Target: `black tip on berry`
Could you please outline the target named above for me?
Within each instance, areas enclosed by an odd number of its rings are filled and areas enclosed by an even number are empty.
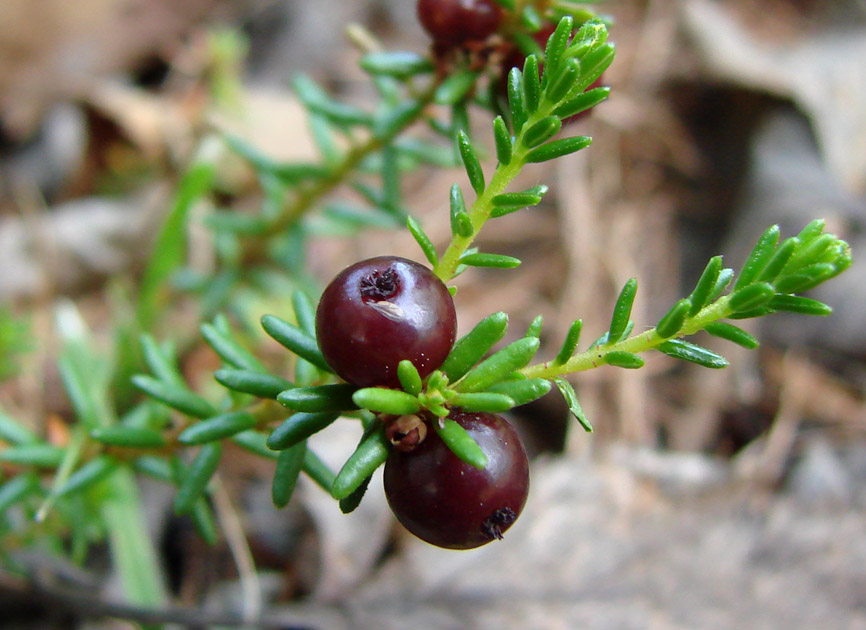
[[[398,289],[398,278],[394,269],[390,267],[381,272],[375,271],[361,278],[360,283],[360,291],[363,298],[376,301],[384,301],[389,299],[394,296]]]
[[[492,540],[493,538],[501,540],[503,537],[502,533],[503,529],[507,529],[517,518],[517,514],[510,508],[506,507],[495,510],[482,524],[482,530],[485,536]]]

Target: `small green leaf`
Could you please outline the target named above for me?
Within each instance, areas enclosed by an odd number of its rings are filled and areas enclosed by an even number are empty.
[[[325,360],[314,337],[292,324],[273,315],[264,315],[261,319],[261,324],[266,333],[282,345],[296,354],[324,371],[333,372]]]
[[[62,448],[47,444],[25,444],[0,450],[0,462],[5,462],[13,464],[28,465],[45,468],[55,468],[59,466],[64,457],[65,452]]]
[[[758,281],[773,283],[777,278],[787,264],[793,254],[800,245],[799,240],[794,236],[783,241],[776,250],[756,279]]]
[[[315,335],[315,316],[316,308],[308,295],[303,291],[297,289],[292,292],[291,301],[298,327],[312,337]]]
[[[223,439],[252,428],[256,425],[256,419],[252,414],[242,411],[234,411],[221,414],[192,425],[180,433],[178,437],[179,442],[186,445],[199,445]]]
[[[522,24],[531,32],[537,32],[542,28],[544,21],[536,8],[530,4],[526,4],[523,9],[520,15]]]
[[[555,384],[561,393],[568,406],[571,413],[586,432],[592,432],[593,428],[586,417],[579,402],[577,395],[573,387],[567,380],[558,377],[553,379]]]
[[[472,236],[474,229],[472,225],[471,220],[467,213],[464,199],[461,190],[456,183],[451,187],[450,196],[450,212],[452,233],[456,236],[467,238]]]
[[[730,283],[734,276],[734,271],[730,268],[723,268],[720,272],[712,291],[709,300],[710,302],[716,300]]]
[[[561,62],[573,30],[573,18],[566,16],[560,20],[555,30],[548,39],[545,49],[545,65],[542,80],[542,85],[549,85],[551,82],[550,78],[555,75]]]
[[[177,385],[158,380],[146,375],[136,375],[131,378],[133,384],[138,388],[153,398],[172,408],[194,417],[205,418],[215,415],[217,411],[209,402],[185,388]]]
[[[175,513],[179,515],[188,514],[192,511],[196,503],[203,495],[211,478],[217,469],[222,452],[222,446],[220,442],[212,442],[202,446],[189,468],[182,474],[179,484],[178,491],[173,504]]]
[[[240,214],[236,212],[215,210],[205,217],[205,224],[214,231],[225,232],[240,236],[262,236],[267,233],[270,225],[266,219],[259,215]]]
[[[478,444],[461,425],[449,418],[445,418],[441,427],[439,422],[434,421],[432,425],[439,436],[449,449],[462,461],[481,470],[487,466],[488,458]]]
[[[509,256],[485,253],[469,253],[461,256],[460,263],[464,265],[479,267],[483,267],[500,268],[504,269],[509,268],[514,268],[522,264],[519,259]]]
[[[547,161],[567,155],[588,147],[592,142],[591,138],[584,136],[577,136],[555,140],[532,149],[525,157],[526,163],[538,163]]]
[[[569,59],[561,67],[553,78],[547,90],[547,98],[552,103],[558,103],[564,99],[572,89],[580,74],[580,63],[575,59]]]
[[[16,445],[31,444],[38,441],[38,437],[28,429],[14,419],[0,411],[0,440],[14,446]]]
[[[303,469],[306,474],[321,488],[326,492],[330,494],[336,478],[336,475],[325,462],[324,462],[308,447],[305,454]]]
[[[435,267],[438,263],[438,256],[435,247],[430,239],[423,230],[418,222],[411,216],[407,218],[407,227],[421,249],[423,253],[431,265]]]
[[[148,427],[116,425],[92,430],[90,434],[92,439],[108,446],[116,446],[128,448],[149,449],[156,449],[165,446],[166,442],[165,436],[159,431]]]
[[[773,225],[764,232],[764,233],[758,240],[747,259],[734,285],[734,292],[753,283],[772,257],[780,236],[780,229],[778,225]]]
[[[606,346],[610,341],[610,332],[606,331],[590,345],[589,350],[593,349],[599,346]],[[630,335],[634,327],[634,321],[629,320],[624,331],[619,339],[625,339]]]
[[[398,364],[397,375],[402,387],[409,394],[416,397],[422,390],[422,380],[418,371],[410,360],[403,360]]]
[[[520,192],[502,193],[494,196],[491,201],[495,209],[507,209],[509,210],[498,215],[495,210],[491,213],[491,217],[500,216],[509,212],[529,206],[537,205],[548,191],[548,187],[542,185]]]
[[[512,156],[512,138],[505,122],[501,116],[497,116],[494,121],[493,126],[496,154],[498,162],[503,165],[507,165],[511,162]]]
[[[160,347],[152,335],[147,334],[143,334],[140,339],[144,360],[148,367],[158,380],[181,386],[185,386],[185,382],[181,374],[175,364],[174,359],[166,349]]]
[[[347,498],[386,460],[390,451],[390,445],[384,434],[384,427],[379,423],[377,428],[367,433],[357,448],[350,456],[337,475],[331,488],[331,493],[333,497],[339,500]]]
[[[525,337],[540,337],[541,332],[543,324],[543,315],[538,315],[531,323],[526,332]]]
[[[133,466],[136,471],[149,476],[157,480],[168,483],[174,483],[174,477],[171,464],[164,457],[150,456],[137,457],[133,462]]]
[[[464,393],[455,395],[449,402],[452,405],[458,407],[467,412],[477,412],[498,413],[506,411],[516,406],[516,402],[512,398],[505,394],[487,391],[487,392]]]
[[[765,306],[763,307],[759,307],[752,309],[731,314],[728,318],[735,320],[739,320],[762,317],[772,314],[776,312]]]
[[[823,219],[815,219],[806,225],[797,236],[801,244],[806,245],[822,234],[826,226],[826,221]]]
[[[525,60],[523,69],[524,97],[528,115],[534,114],[539,105],[541,92],[538,59],[536,55],[528,55]]]
[[[506,395],[514,401],[514,406],[518,406],[526,404],[540,398],[549,392],[551,388],[551,383],[549,380],[538,378],[509,381],[504,381],[490,387],[487,391]]]
[[[750,284],[733,292],[728,303],[733,312],[740,312],[749,311],[764,306],[776,295],[776,291],[774,287],[768,283],[761,282]]]
[[[56,491],[56,497],[68,496],[79,492],[83,492],[106,478],[117,469],[119,464],[114,458],[103,455],[95,458],[86,463],[74,472]]]
[[[272,499],[275,506],[279,508],[285,507],[290,501],[305,460],[306,452],[306,443],[302,441],[280,452],[277,462],[272,483]]]
[[[607,353],[604,357],[605,363],[612,366],[628,369],[637,369],[644,366],[644,362],[642,358],[635,354],[623,351],[614,351]]]
[[[614,59],[615,55],[615,47],[611,44],[604,44],[582,57],[581,62],[581,78],[572,86],[572,93],[582,92],[600,77],[603,72],[610,66]]]
[[[740,328],[732,324],[725,322],[712,322],[705,327],[706,332],[714,336],[730,341],[747,349],[754,349],[758,347],[759,343],[757,339],[747,332]]]
[[[783,294],[796,293],[806,291],[814,287],[831,278],[837,274],[837,270],[832,264],[824,263],[818,263],[801,268],[797,273],[789,275],[784,275],[775,282],[775,287],[778,292]]]
[[[539,348],[539,340],[533,336],[515,341],[486,359],[468,372],[459,383],[457,388],[459,392],[470,392],[483,391],[506,378],[510,373],[520,369],[527,365]]]
[[[400,79],[405,79],[418,74],[431,72],[434,68],[433,64],[429,58],[416,53],[403,51],[376,51],[364,55],[360,61],[360,65],[363,70],[374,75],[385,75]]]
[[[555,116],[548,116],[535,123],[523,132],[522,138],[522,142],[524,146],[530,149],[541,145],[551,139],[560,131],[562,124],[561,120]]]
[[[206,342],[229,366],[240,369],[264,372],[264,368],[258,359],[234,340],[220,331],[212,324],[205,323],[201,325],[200,330]]]
[[[375,118],[373,124],[373,135],[380,140],[384,141],[395,136],[403,129],[417,118],[424,108],[424,104],[418,101],[412,100],[403,100],[396,105],[380,112]]]
[[[692,305],[689,299],[681,299],[661,318],[656,326],[656,331],[660,338],[666,339],[675,336],[681,329],[689,312],[691,311]]]
[[[361,501],[365,495],[372,477],[372,475],[365,478],[359,486],[350,494],[346,497],[339,500],[339,505],[340,509],[343,514],[348,514],[354,511],[359,506]]]
[[[457,341],[446,359],[440,368],[452,383],[463,377],[505,334],[508,322],[508,316],[503,312],[498,312],[488,316],[482,320],[468,333]]]
[[[356,409],[358,408],[352,400],[352,396],[357,389],[353,384],[337,384],[319,385],[294,388],[280,393],[277,397],[277,401],[281,404],[296,411],[311,412],[336,412]]]
[[[381,159],[380,174],[381,172],[383,198],[382,209],[389,213],[405,215],[400,209],[402,196],[400,168],[398,164],[398,153],[395,147],[391,144],[386,144],[381,150],[380,155]]]
[[[789,260],[784,270],[785,274],[796,272],[803,267],[818,262],[826,262],[820,260],[821,256],[837,242],[836,236],[829,234],[820,234],[806,243],[802,243],[800,247]]]
[[[358,407],[369,409],[373,411],[390,414],[399,415],[414,413],[420,410],[420,403],[416,397],[403,391],[374,387],[358,389],[351,398]]]
[[[278,394],[295,386],[291,382],[274,375],[252,371],[227,368],[222,368],[213,373],[215,380],[224,386],[230,389],[262,398],[276,399]]]
[[[658,350],[671,357],[687,361],[709,368],[718,369],[727,367],[728,361],[723,357],[707,349],[692,343],[677,339],[672,339],[662,343],[658,346]]]
[[[264,458],[277,459],[278,455],[275,451],[271,450],[267,447],[267,436],[259,431],[253,430],[249,430],[232,436],[231,441],[247,451]]]
[[[349,126],[354,125],[373,126],[373,115],[365,110],[352,105],[334,100],[309,78],[303,75],[297,75],[293,81],[293,87],[304,104],[312,111],[338,126]]]
[[[722,269],[722,256],[715,256],[709,260],[689,298],[691,306],[688,312],[688,317],[693,317],[705,306],[709,303],[714,292]]]
[[[214,162],[215,149],[210,142],[203,142],[195,161],[183,176],[179,184],[170,210],[163,223],[155,243],[150,249],[148,264],[143,273],[139,286],[137,317],[138,324],[145,327],[151,324],[167,300],[169,295],[166,288],[171,285],[170,278],[184,262],[187,250],[187,220],[194,204],[212,188],[216,170]]]
[[[410,158],[416,164],[427,164],[441,168],[450,168],[459,165],[452,147],[447,146],[437,143],[435,144],[428,140],[402,135],[404,136],[395,139],[393,145],[401,155]]]
[[[480,196],[483,192],[485,188],[485,178],[478,158],[468,136],[465,131],[460,130],[457,135],[458,149],[461,157],[471,185],[476,194]]]
[[[188,513],[197,532],[202,539],[209,545],[214,546],[218,539],[218,533],[216,523],[211,509],[208,503],[203,496],[196,500]]]
[[[251,164],[257,172],[271,174],[286,184],[296,184],[307,179],[320,179],[328,175],[328,171],[319,165],[306,163],[290,163],[278,162],[263,154],[254,146],[241,138],[227,134],[224,139],[229,149]]]
[[[339,145],[336,140],[333,128],[326,118],[311,111],[309,118],[309,124],[312,135],[317,148],[321,154],[325,165],[333,169],[339,167],[342,154]]]
[[[434,102],[444,105],[453,105],[464,100],[467,95],[474,86],[478,78],[478,72],[472,70],[464,69],[452,73],[442,82],[436,90],[434,97]]]
[[[272,450],[284,450],[295,445],[329,426],[341,415],[335,412],[298,412],[293,414],[274,430],[266,440],[266,447]]]
[[[507,92],[513,132],[516,136],[520,133],[527,120],[527,115],[523,84],[523,77],[520,69],[515,67],[510,69],[507,80]]]
[[[390,229],[404,226],[405,216],[400,216],[398,221],[394,213],[385,211],[383,207],[361,207],[345,202],[335,201],[325,204],[322,208],[322,217],[336,224],[338,230],[345,230],[347,234],[353,234],[363,228]]]
[[[18,475],[0,486],[0,515],[3,515],[10,507],[24,499],[39,488],[38,479],[31,473]]]
[[[608,98],[610,93],[610,88],[606,87],[597,87],[581,93],[557,106],[552,113],[564,119],[575,115],[581,113],[594,107]]]
[[[564,341],[558,353],[553,362],[554,366],[562,365],[566,363],[576,351],[583,324],[582,320],[576,319],[571,325]]]
[[[637,282],[636,278],[631,278],[626,282],[621,291],[615,304],[608,333],[608,337],[607,344],[617,343],[622,338],[626,331],[629,322],[635,296],[637,289]]]
[[[775,311],[782,311],[815,316],[829,316],[833,311],[832,307],[820,301],[800,296],[777,294],[769,302],[766,306]]]

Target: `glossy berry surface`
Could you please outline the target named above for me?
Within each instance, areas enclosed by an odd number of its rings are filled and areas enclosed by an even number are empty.
[[[425,30],[436,42],[455,45],[470,41],[483,41],[496,31],[502,19],[502,8],[492,0],[419,0],[417,6],[418,17]]]
[[[358,262],[339,273],[324,291],[317,309],[316,328],[318,342],[325,359],[338,375],[348,382],[364,387],[371,386],[400,387],[396,368],[401,360],[410,360],[423,378],[440,366],[450,351],[456,336],[456,316],[453,301],[445,285],[427,268],[413,261],[393,256],[382,256]]]
[[[452,412],[450,417],[460,424],[478,443],[488,459],[485,469],[478,469],[460,460],[431,428],[423,442],[410,452],[392,451],[386,463],[384,473],[384,488],[389,505],[397,518],[412,534],[433,545],[453,549],[471,549],[500,538],[518,517],[526,501],[529,485],[529,467],[526,453],[516,430],[500,416],[489,413]]]

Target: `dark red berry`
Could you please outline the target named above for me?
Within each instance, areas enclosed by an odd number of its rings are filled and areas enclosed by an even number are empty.
[[[393,256],[382,256],[359,262],[343,270],[326,288],[319,303],[316,316],[316,329],[319,345],[325,359],[338,375],[348,382],[361,386],[399,387],[397,367],[401,360],[409,359],[423,378],[440,366],[450,351],[456,336],[456,316],[452,298],[445,285],[427,268],[413,261]]]
[[[470,41],[483,41],[495,32],[502,19],[502,8],[492,0],[419,0],[417,6],[418,16],[424,28],[436,42],[455,45]]]
[[[450,549],[471,549],[500,538],[519,516],[527,498],[529,483],[529,467],[526,453],[516,430],[500,416],[488,413],[455,412],[449,416],[464,428],[478,443],[488,460],[485,468],[480,470],[462,461],[450,450],[433,430],[428,431],[425,439],[410,452],[392,451],[386,463],[384,473],[384,488],[390,507],[399,521],[413,534],[431,544]]]

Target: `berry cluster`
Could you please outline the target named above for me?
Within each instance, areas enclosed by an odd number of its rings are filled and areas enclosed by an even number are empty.
[[[486,465],[480,469],[459,459],[436,433],[439,420],[426,414],[380,415],[394,448],[385,465],[385,490],[388,502],[399,521],[412,533],[431,544],[454,549],[471,549],[501,537],[521,512],[528,492],[528,459],[517,432],[500,416],[489,413],[466,413],[455,409],[448,415],[476,441],[486,458]],[[454,303],[447,288],[427,267],[399,257],[383,256],[359,262],[340,272],[323,293],[316,314],[316,333],[324,358],[337,374],[352,385],[399,388],[398,365],[408,358],[423,379],[442,365],[454,345],[456,326]]]

